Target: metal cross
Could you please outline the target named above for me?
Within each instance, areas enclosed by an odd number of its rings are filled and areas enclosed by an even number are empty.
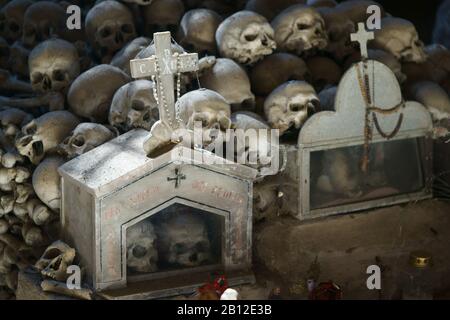
[[[368,59],[368,54],[367,45],[368,41],[373,40],[374,38],[374,32],[370,31],[367,31],[364,24],[364,23],[359,22],[361,23],[358,23],[358,31],[355,33],[351,34],[351,41],[356,42],[358,42],[360,46],[361,56],[362,60],[364,60]]]
[[[177,167],[175,170],[175,177],[167,177],[167,181],[175,181],[175,188],[179,188],[178,187],[181,182],[181,180],[185,180],[186,178],[186,177],[183,173],[182,175],[180,171]]]
[[[174,89],[174,74],[185,72],[190,72],[198,70],[198,57],[197,53],[182,53],[177,56],[172,54],[171,45],[171,34],[168,32],[159,32],[154,34],[155,54],[148,58],[130,60],[130,67],[132,78],[143,78],[152,76],[156,76],[161,83],[157,84],[157,89],[158,101],[160,120],[170,127],[169,123],[176,123]],[[163,95],[167,109],[162,105]]]

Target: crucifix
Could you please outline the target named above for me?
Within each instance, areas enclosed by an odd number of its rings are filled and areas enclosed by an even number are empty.
[[[174,84],[174,76],[177,75],[177,92],[179,96],[180,84],[180,74],[184,72],[192,72],[198,70],[198,57],[197,53],[172,53],[171,46],[171,34],[168,32],[159,32],[154,34],[155,54],[148,58],[142,59],[135,59],[130,61],[130,67],[132,78],[141,78],[152,77],[156,90],[155,98],[157,99],[159,109],[160,121],[170,128],[175,129],[179,127],[178,116],[175,109]]]
[[[175,188],[178,188],[179,184],[180,184],[181,180],[185,180],[186,178],[186,176],[180,172],[180,171],[177,167],[175,170],[175,177],[167,177],[167,181],[175,181]]]
[[[361,57],[363,61],[368,59],[368,54],[367,45],[368,41],[373,40],[374,38],[374,32],[370,31],[368,32],[365,27],[364,23],[360,22],[359,24],[358,22],[358,31],[355,33],[351,34],[351,41],[356,42],[358,42],[360,46],[361,56]]]

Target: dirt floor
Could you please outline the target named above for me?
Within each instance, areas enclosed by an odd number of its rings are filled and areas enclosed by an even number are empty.
[[[402,297],[402,291],[408,290],[403,279],[412,279],[408,262],[410,252],[416,250],[427,250],[432,256],[432,267],[416,279],[426,282],[436,299],[450,299],[450,203],[438,200],[429,200],[418,202],[304,222],[288,217],[275,218],[256,224],[254,228],[254,272],[257,280],[256,284],[237,287],[240,299],[247,300],[267,299],[271,290],[280,286],[283,299],[308,299],[306,281],[313,273],[319,282],[331,280],[341,287],[344,299],[398,299]],[[44,294],[40,289],[39,282],[30,275],[22,274],[19,279],[18,299],[62,299],[66,297]],[[365,284],[368,276],[366,272],[367,266],[375,264],[381,267],[381,290],[369,290]],[[196,299],[195,295],[174,297],[176,299]]]
[[[401,298],[401,292],[407,290],[408,285],[404,283],[404,279],[409,277],[411,270],[408,263],[410,251],[419,250],[427,250],[432,256],[433,266],[422,277],[431,288],[435,299],[450,298],[450,231],[450,203],[438,200],[429,200],[351,214],[336,216],[308,222],[301,222],[289,217],[275,219],[258,224],[254,229],[254,268],[260,289],[268,291],[275,286],[281,287],[285,298],[307,299],[306,279],[310,277],[311,272],[318,274],[318,282],[331,280],[341,286],[344,299],[390,299]],[[365,282],[369,276],[366,272],[367,267],[374,264],[381,266],[381,290],[368,290]]]

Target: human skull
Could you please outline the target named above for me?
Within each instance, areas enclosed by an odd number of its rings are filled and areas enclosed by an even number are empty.
[[[184,3],[180,0],[153,0],[151,4],[142,8],[144,21],[145,26],[144,27],[146,36],[152,37],[154,32],[169,31],[175,36],[179,24],[182,17],[184,13]]]
[[[113,126],[125,132],[134,128],[143,128],[149,131],[153,125],[159,118],[159,109],[153,93],[154,83],[147,80],[137,80],[126,84],[117,90],[113,98],[109,112],[109,123]]]
[[[131,11],[122,3],[112,0],[107,0],[98,3],[90,9],[86,16],[85,26],[87,37],[97,56],[101,59],[103,63],[109,63],[115,53],[121,49],[125,44],[136,37],[135,25]]]
[[[336,111],[335,108],[335,99],[337,91],[337,86],[334,86],[321,90],[318,95],[320,102],[321,111]]]
[[[325,28],[325,21],[315,8],[302,5],[295,5],[286,9],[276,16],[271,24],[275,32],[275,40],[277,44],[277,48],[282,51],[292,52],[299,55],[304,54],[310,54],[315,52],[315,51],[324,49],[328,43],[328,37]]]
[[[216,92],[208,89],[199,89],[184,94],[177,102],[177,106],[180,111],[180,117],[181,119],[188,129],[193,130],[196,124],[200,122],[202,129],[202,138],[203,146],[208,145],[221,136],[224,131],[230,128],[231,124],[230,116],[231,114],[231,110],[230,106],[222,96]]]
[[[53,91],[66,92],[73,81],[80,73],[79,57],[75,46],[65,40],[57,39],[51,39],[45,41],[34,47],[29,56],[29,60],[30,78],[32,87],[35,92],[42,93]]]
[[[65,161],[62,157],[56,156],[49,156],[44,159],[36,168],[33,173],[32,179],[33,187],[38,198],[52,210],[55,212],[59,212],[60,208],[61,197],[61,193],[60,176],[58,172],[58,167],[62,165]]]
[[[322,193],[329,193],[350,198],[360,197],[361,193],[361,176],[359,173],[359,168],[351,164],[357,163],[358,159],[353,152],[345,149],[331,149],[324,153],[320,160],[321,171],[317,177],[314,177],[314,181],[312,185],[313,190],[319,194]]]
[[[17,207],[15,204],[14,211],[15,215],[26,221],[30,218],[34,223],[39,226],[47,224],[51,219],[53,215],[50,208],[47,206],[40,200],[36,198],[30,198],[27,202],[23,204],[23,207]],[[26,215],[26,217],[21,217],[21,215]],[[21,210],[25,210],[25,214],[23,211]]]
[[[25,12],[28,7],[33,3],[31,0],[12,0],[2,7],[0,14],[0,35],[8,41],[13,42],[21,38]]]
[[[254,184],[253,195],[253,218],[255,222],[263,220],[267,218],[274,217],[278,215],[282,208],[282,202],[285,195],[280,186],[281,182],[277,178],[269,177],[259,182]]]
[[[440,84],[450,77],[450,49],[448,49],[444,46],[439,44],[433,44],[426,47],[425,51],[428,57],[427,61],[433,66],[433,70],[434,78],[435,82],[440,83]]]
[[[426,61],[422,63],[410,62],[405,62],[401,63],[401,72],[405,75],[407,80],[405,84],[404,83],[405,88],[417,82],[427,81],[431,81],[439,83],[442,75],[442,69],[441,72],[437,72],[435,67],[430,60],[426,60]]]
[[[224,97],[226,101],[230,104],[233,111],[253,109],[255,102],[255,98],[252,92],[249,78],[245,70],[238,64],[232,60],[227,58],[216,58],[213,66],[210,68],[203,71],[200,80],[203,87],[215,91]],[[207,57],[203,59],[209,59]]]
[[[195,267],[209,263],[212,257],[210,251],[211,245],[206,224],[204,220],[199,216],[184,212],[182,213],[174,213],[169,215],[166,220],[162,221],[156,228],[157,237],[157,243],[159,250],[161,260],[166,263],[173,265],[184,267]]]
[[[39,43],[52,37],[60,35],[65,27],[66,17],[65,11],[63,9],[59,4],[48,1],[40,1],[34,3],[28,7],[25,13],[24,19],[22,39],[23,44],[27,47],[32,48]]]
[[[307,4],[308,6],[317,8],[320,7],[327,7],[332,8],[336,6],[337,6],[337,2],[334,0],[307,0]]]
[[[311,76],[311,82],[317,91],[321,91],[323,89],[327,87],[337,85],[342,77],[342,71],[339,65],[331,59],[326,57],[319,56],[315,56],[308,59],[306,61],[307,66]]]
[[[20,41],[16,41],[10,48],[9,69],[14,73],[25,79],[29,78],[29,66],[28,61],[30,50],[24,47]]]
[[[42,160],[46,153],[52,150],[68,136],[73,129],[77,126],[79,122],[78,118],[68,111],[51,111],[29,122],[24,126],[22,127],[21,131],[16,138],[15,144],[18,151],[21,155],[28,157],[33,164],[37,164]]]
[[[382,50],[375,50],[369,49],[368,52],[369,59],[372,59],[380,62],[388,66],[395,75],[400,84],[401,83],[405,82],[407,77],[406,76],[402,71],[402,66],[400,62],[390,53]]]
[[[375,31],[375,39],[369,43],[372,48],[384,50],[394,55],[399,60],[405,62],[414,62],[418,63],[425,62],[427,58],[424,49],[424,45],[422,41],[420,41],[418,34],[414,25],[409,21],[404,19],[391,17],[386,17],[381,20],[381,29]]]
[[[14,191],[15,193],[15,202],[18,204],[24,204],[28,199],[28,198],[34,194],[34,190],[32,185],[29,183],[25,183],[23,184],[17,184]]]
[[[48,237],[44,233],[43,229],[39,227],[30,221],[31,222],[24,223],[20,231],[25,244],[33,248],[33,247],[38,248],[48,244]],[[52,264],[50,268],[46,271],[50,275],[54,275],[53,271],[60,265],[57,261],[56,264]],[[55,269],[52,268],[55,267]]]
[[[124,2],[132,3],[143,6],[149,5],[155,0],[121,0]]]
[[[269,22],[278,14],[285,9],[293,5],[300,4],[304,4],[307,0],[276,0],[278,1],[270,0],[248,0],[244,9],[255,12],[265,17]]]
[[[313,87],[306,82],[302,81],[290,81],[276,88],[266,99],[264,105],[264,111],[269,124],[272,128],[280,130],[280,135],[282,134],[292,127],[299,129],[305,121],[310,113],[319,109],[319,100]]]
[[[98,146],[114,138],[117,135],[109,129],[103,125],[95,123],[80,123],[73,131],[60,145],[60,147],[66,156],[70,159],[74,158],[93,149]]]
[[[200,8],[191,10],[185,13],[180,23],[180,27],[178,33],[178,40],[181,46],[189,52],[197,52],[200,56],[211,55],[215,55],[217,51],[215,36],[216,31],[223,19],[214,11]]]
[[[108,112],[115,92],[122,86],[131,80],[129,76],[118,68],[110,65],[102,64],[92,68],[79,75],[72,84],[68,92],[67,99],[71,110],[77,115],[88,119],[92,122],[107,123]]]
[[[216,32],[216,42],[218,46],[220,54],[223,57],[232,59],[243,64],[253,64],[267,55],[270,55],[276,48],[276,44],[274,40],[274,31],[270,25],[264,17],[254,12],[248,11],[239,11],[224,20],[219,26]]]
[[[110,64],[117,67],[123,71],[128,75],[131,75],[130,68],[130,60],[134,59],[138,53],[150,45],[150,39],[143,37],[139,37],[128,43],[128,44],[115,54]]]
[[[127,242],[127,267],[130,271],[144,273],[154,272],[158,270],[158,252],[156,249],[156,234],[152,223],[147,220],[143,220],[127,229],[126,244]]]
[[[1,155],[1,165],[5,168],[13,168],[19,163],[23,163],[25,158],[19,154],[18,154],[16,150],[11,150]]]
[[[255,113],[247,111],[240,111],[232,113],[231,117],[232,125],[233,129],[240,129],[244,130],[251,129],[270,129],[270,127],[267,123],[262,117]]]
[[[14,137],[20,130],[20,128],[32,120],[33,117],[28,113],[20,109],[14,108],[8,108],[0,111],[0,125],[3,131],[3,134],[8,137]]]
[[[259,96],[267,96],[278,86],[290,80],[309,80],[310,75],[304,60],[292,54],[286,53],[276,53],[266,57],[252,68],[250,76],[253,92]]]
[[[68,266],[72,265],[76,254],[75,249],[70,247],[62,241],[59,240],[52,243],[44,252],[40,259],[36,262],[35,266],[41,273],[44,277],[48,277],[57,281],[65,281],[69,275],[67,271]]]
[[[264,166],[270,165],[271,161],[270,152],[270,126],[266,123],[262,117],[252,112],[244,111],[236,112],[231,115],[232,126],[234,130],[241,130],[240,134],[236,134],[237,147],[236,148],[236,154],[239,160],[245,159],[246,164],[254,168],[259,169]],[[262,130],[266,132],[263,135]]]
[[[230,15],[238,9],[236,8],[243,8],[243,3],[247,0],[216,1],[218,0],[183,0],[186,10],[200,8],[205,8],[213,11],[224,17]]]
[[[436,44],[431,44],[426,47],[425,46],[425,50],[428,55],[429,59],[432,59],[434,63],[443,67],[445,70],[450,72],[450,49],[446,48],[444,45],[438,44],[434,43]]]
[[[325,49],[325,51],[332,55],[336,60],[343,61],[348,56],[354,52],[354,45],[350,39],[350,35],[356,31],[355,23],[351,19],[343,14],[336,8],[321,7],[317,9],[324,19],[328,37],[328,45]]]
[[[348,18],[356,24],[359,22],[366,22],[369,15],[367,11],[368,7],[374,5],[378,6],[380,9],[381,18],[385,16],[385,13],[382,6],[378,3],[374,1],[360,0],[353,0],[349,1],[344,1],[338,4],[336,8],[341,14]]]
[[[9,62],[11,54],[10,53],[10,49],[9,45],[5,39],[0,37],[0,68],[5,69],[7,69],[9,66]]]
[[[434,121],[437,121],[446,119],[450,119],[450,99],[447,93],[437,84],[433,82],[429,81],[422,81],[424,82],[419,82],[413,85],[411,89],[411,98],[417,101],[426,106],[428,110],[431,114]]]

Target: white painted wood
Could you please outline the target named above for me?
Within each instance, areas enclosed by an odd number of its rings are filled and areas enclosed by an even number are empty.
[[[358,22],[358,31],[355,33],[351,34],[351,41],[359,43],[360,47],[361,54],[361,58],[364,60],[368,59],[368,52],[367,45],[368,41],[373,40],[374,38],[374,32],[370,31],[366,31],[366,29],[364,23],[360,22],[359,24]]]

